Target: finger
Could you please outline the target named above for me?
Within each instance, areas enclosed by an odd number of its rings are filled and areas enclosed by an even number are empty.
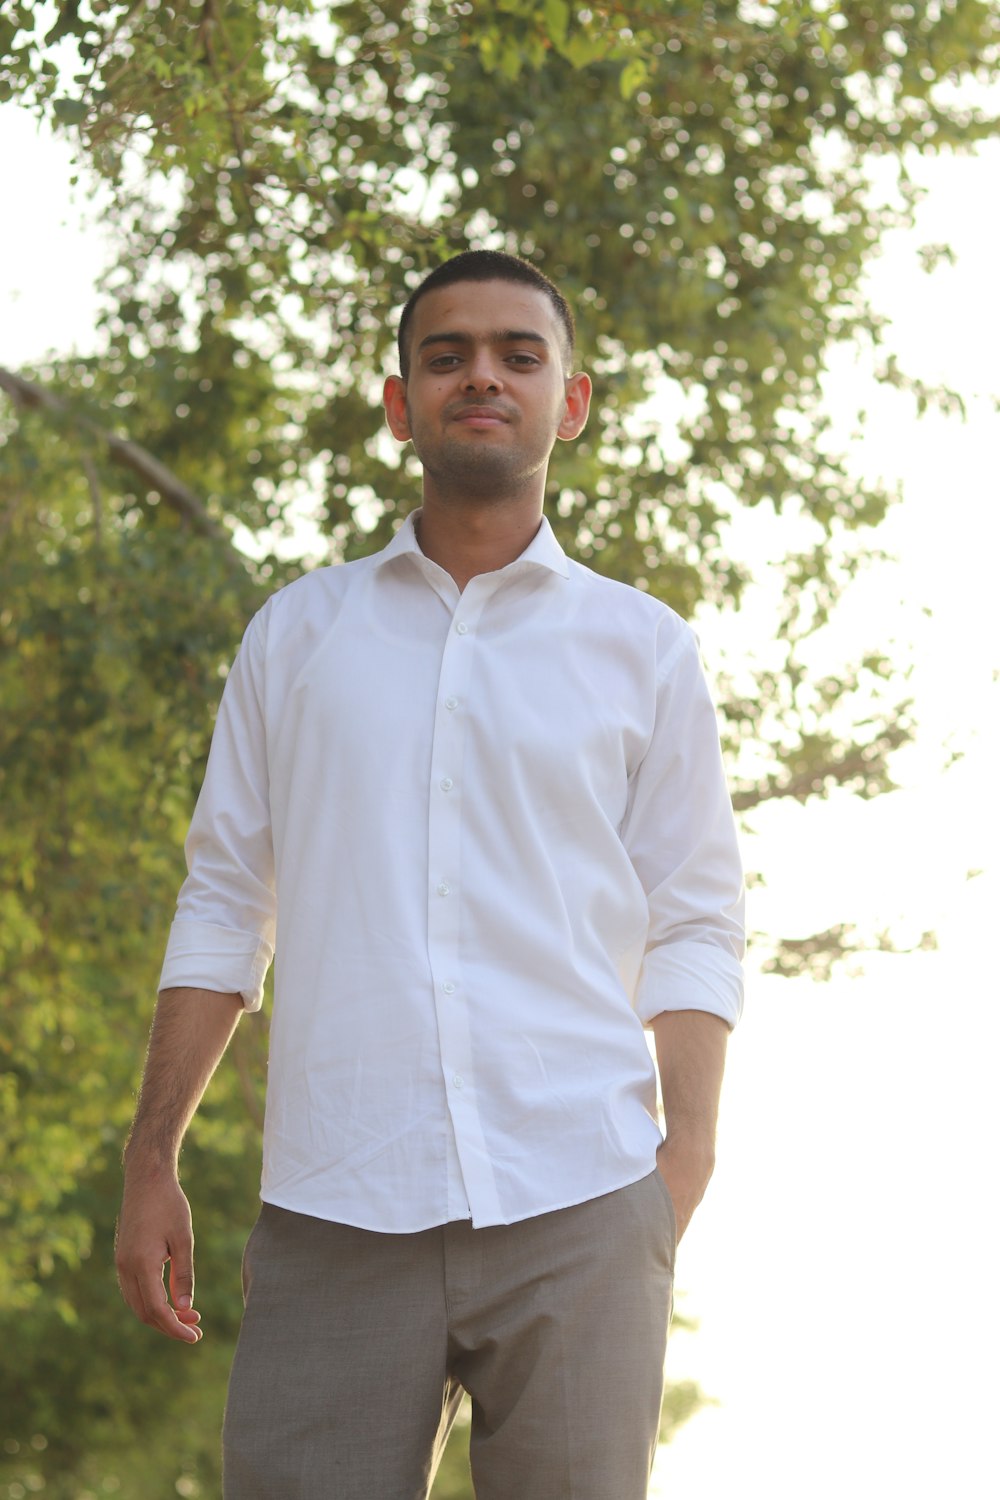
[[[139,1298],[142,1306],[141,1320],[171,1338],[190,1343],[198,1342],[202,1336],[200,1329],[182,1324],[168,1301],[162,1277],[163,1267],[161,1266],[158,1274],[143,1274],[136,1277]]]
[[[193,1305],[194,1282],[193,1240],[189,1234],[170,1244],[170,1272],[169,1276],[171,1300],[177,1310],[189,1310]]]

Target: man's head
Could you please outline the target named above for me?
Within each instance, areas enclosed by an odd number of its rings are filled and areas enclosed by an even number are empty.
[[[518,257],[495,251],[478,250],[464,252],[441,264],[426,277],[413,292],[404,307],[400,320],[397,338],[400,374],[404,381],[408,380],[411,360],[412,324],[415,307],[425,294],[457,282],[503,281],[530,286],[543,293],[552,304],[560,337],[564,373],[570,374],[575,343],[575,325],[572,311],[559,289],[534,266]]]
[[[474,252],[447,262],[424,281],[405,308],[400,333],[402,375],[387,377],[383,392],[387,423],[397,441],[410,441],[423,466],[424,505],[493,505],[542,501],[548,461],[555,441],[575,439],[585,426],[592,388],[585,373],[571,373],[572,318],[563,298],[546,278],[522,261],[489,252]]]

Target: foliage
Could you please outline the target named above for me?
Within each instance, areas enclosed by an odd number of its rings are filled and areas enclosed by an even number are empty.
[[[221,663],[231,655],[245,612],[230,570],[177,526],[142,529],[118,524],[114,509],[95,527],[86,482],[67,474],[58,438],[26,421],[8,441],[0,490],[9,512],[0,586],[0,797],[17,815],[0,822],[0,982],[2,1093],[0,1318],[4,1349],[0,1381],[0,1473],[12,1486],[46,1480],[46,1494],[76,1498],[112,1479],[120,1496],[151,1500],[177,1493],[173,1483],[201,1474],[211,1495],[218,1436],[203,1414],[221,1410],[229,1353],[239,1320],[239,1248],[253,1218],[259,1151],[256,1126],[243,1101],[244,1079],[264,1071],[250,1022],[239,1039],[240,1068],[223,1070],[191,1135],[190,1158],[209,1334],[189,1369],[195,1378],[179,1382],[174,1349],[151,1350],[149,1331],[125,1318],[115,1284],[110,1253],[120,1184],[119,1157],[131,1110],[164,929],[182,870],[180,847],[207,749]],[[17,489],[26,481],[38,497],[59,495],[59,502],[25,505]],[[158,1449],[150,1440],[166,1410],[171,1416]]]
[[[468,244],[518,249],[558,279],[578,310],[582,360],[598,379],[593,430],[553,466],[549,510],[565,546],[603,571],[645,587],[694,618],[737,613],[754,580],[734,548],[734,515],[781,513],[790,539],[771,639],[722,674],[722,722],[743,811],[778,795],[806,799],[839,784],[867,797],[888,785],[889,757],[912,728],[888,662],[875,651],[820,680],[806,668],[810,637],[831,615],[891,497],[856,483],[819,414],[819,373],[832,340],[880,341],[859,280],[882,235],[913,207],[904,149],[963,149],[997,125],[965,102],[960,83],[996,76],[998,7],[980,3],[569,4],[569,0],[239,5],[67,1],[8,5],[0,18],[0,97],[27,101],[78,139],[82,181],[104,193],[120,250],[105,279],[101,353],[0,380],[13,399],[0,425],[0,862],[0,1026],[3,1228],[0,1480],[57,1495],[97,1494],[111,1480],[124,1500],[217,1490],[216,1421],[238,1309],[238,1244],[251,1221],[264,1030],[247,1023],[193,1130],[189,1152],[210,1334],[179,1376],[187,1350],[157,1347],[118,1310],[108,1268],[119,1150],[180,863],[180,842],[203,764],[222,672],[256,603],[295,571],[294,517],[310,509],[334,561],[379,546],[416,496],[415,468],[382,438],[376,393],[392,359],[392,311],[430,263]],[[894,192],[875,198],[864,166],[872,153],[899,163]],[[934,400],[889,362],[885,378]]]
[[[800,4],[627,7],[507,0],[499,6],[406,4],[227,6],[212,1],[197,7],[102,4],[12,8],[1,82],[78,130],[83,161],[107,185],[123,250],[107,278],[106,353],[47,372],[59,386],[86,392],[210,503],[254,531],[281,520],[306,487],[337,557],[380,544],[414,496],[413,469],[384,442],[375,394],[391,359],[390,310],[429,263],[469,242],[509,245],[536,259],[562,283],[578,308],[584,358],[600,379],[595,429],[552,473],[552,515],[575,554],[667,598],[684,613],[738,606],[749,572],[730,551],[727,518],[739,507],[771,506],[799,524],[806,545],[785,563],[785,599],[774,630],[785,649],[769,684],[773,723],[755,725],[773,741],[775,781],[751,778],[761,796],[782,790],[779,762],[795,747],[816,767],[818,787],[840,778],[859,791],[883,783],[893,739],[884,716],[869,728],[871,776],[840,772],[842,736],[803,742],[792,687],[798,641],[823,622],[863,555],[857,536],[882,518],[889,496],[860,486],[828,444],[816,401],[823,351],[832,339],[878,339],[880,328],[858,291],[859,275],[885,229],[904,220],[913,195],[902,165],[892,201],[872,201],[863,167],[868,154],[898,157],[904,147],[967,146],[995,123],[951,97],[946,81],[990,72],[997,58],[997,8],[969,1],[932,7]],[[733,752],[756,677],[724,707]]]

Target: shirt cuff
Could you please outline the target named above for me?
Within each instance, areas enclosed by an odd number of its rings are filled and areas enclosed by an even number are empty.
[[[655,949],[647,956],[637,994],[635,1010],[645,1026],[664,1011],[701,1010],[720,1016],[732,1030],[740,1018],[743,1002],[743,973],[741,964],[732,954],[704,943],[688,941]]]
[[[264,981],[273,956],[272,946],[258,935],[187,919],[176,919],[171,926],[158,989],[182,987],[200,988],[222,993],[239,993],[247,1011],[259,1011],[262,1001]]]

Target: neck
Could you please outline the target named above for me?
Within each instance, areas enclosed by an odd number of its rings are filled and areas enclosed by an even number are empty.
[[[520,556],[536,535],[542,520],[541,500],[501,506],[463,506],[459,508],[444,507],[429,501],[425,492],[423,507],[415,523],[417,539],[422,553],[450,573],[461,592],[473,577],[503,568]]]

